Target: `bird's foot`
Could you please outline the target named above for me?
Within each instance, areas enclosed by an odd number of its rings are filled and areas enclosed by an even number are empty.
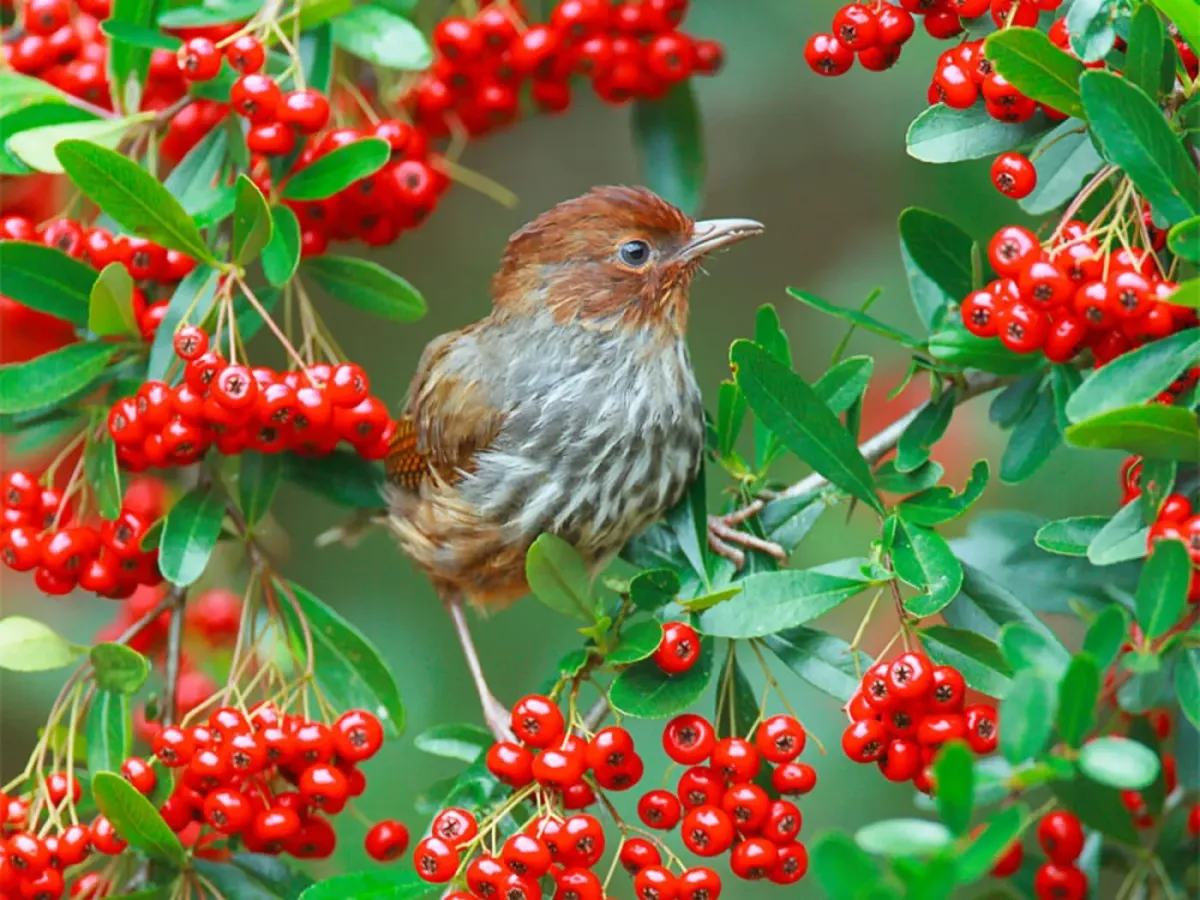
[[[737,529],[737,526],[743,523],[761,510],[761,503],[757,502],[741,510],[722,516],[708,516],[708,543],[712,551],[729,560],[740,570],[745,564],[745,553],[739,547],[765,553],[782,562],[787,562],[787,552],[777,543]]]
[[[485,722],[497,741],[516,742],[516,738],[510,727],[511,717],[509,709],[490,692],[483,692],[480,697]]]

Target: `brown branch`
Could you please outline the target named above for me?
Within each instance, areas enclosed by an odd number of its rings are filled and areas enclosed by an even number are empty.
[[[166,726],[174,723],[177,710],[177,691],[182,653],[182,642],[187,594],[187,588],[176,586],[170,590],[167,599],[171,605],[172,617],[169,625],[165,675],[166,694],[164,705],[162,724]]]

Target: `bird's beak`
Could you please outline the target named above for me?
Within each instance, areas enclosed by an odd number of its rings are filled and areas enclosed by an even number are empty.
[[[764,226],[758,221],[740,218],[724,218],[698,221],[694,223],[691,237],[682,249],[681,254],[686,261],[707,255],[713,251],[760,234],[764,231]]]

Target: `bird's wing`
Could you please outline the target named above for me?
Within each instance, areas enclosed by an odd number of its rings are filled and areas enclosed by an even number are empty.
[[[471,328],[440,337],[427,346],[410,387],[405,413],[401,417],[385,464],[389,480],[401,487],[414,491],[427,478],[434,474],[449,483],[474,470],[475,455],[489,446],[499,432],[511,408],[501,394],[502,386],[486,377],[490,367],[483,359]]]

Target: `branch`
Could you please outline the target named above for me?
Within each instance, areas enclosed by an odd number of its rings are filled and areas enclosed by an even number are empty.
[[[169,625],[167,652],[165,670],[166,694],[162,722],[164,726],[174,724],[177,708],[176,698],[182,651],[182,640],[187,593],[187,588],[175,586],[170,591],[167,599],[171,605],[172,615]]]

